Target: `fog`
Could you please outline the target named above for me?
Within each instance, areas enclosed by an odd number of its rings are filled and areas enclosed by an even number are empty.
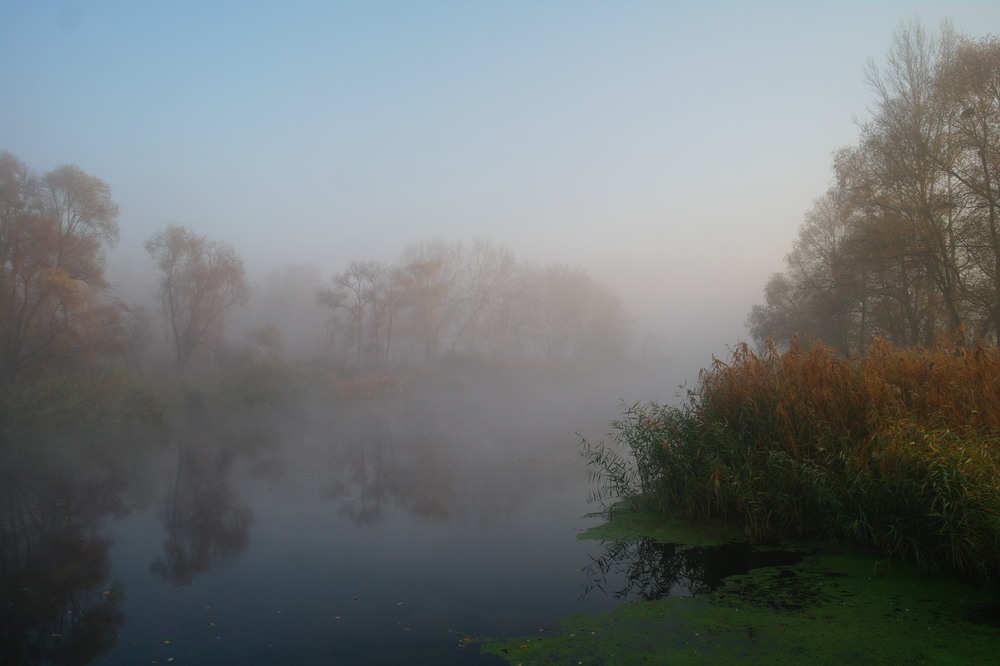
[[[868,59],[881,59],[900,20],[917,17],[930,28],[946,18],[975,38],[996,25],[1000,12],[992,2],[768,3],[376,3],[40,3],[15,0],[0,7],[0,77],[7,93],[0,109],[1,145],[39,173],[69,162],[108,182],[120,209],[121,240],[108,258],[110,279],[126,303],[151,298],[154,277],[143,242],[170,223],[231,243],[244,259],[254,286],[288,265],[315,265],[325,281],[352,261],[395,262],[408,244],[436,239],[467,242],[485,237],[529,263],[579,266],[618,293],[627,308],[636,346],[675,362],[670,384],[693,379],[698,369],[747,336],[743,322],[771,273],[780,270],[804,213],[829,184],[831,151],[853,141],[871,98],[861,73]]]
[[[916,19],[932,31],[945,19],[974,40],[1000,26],[998,2],[490,2],[152,2],[3,0],[0,4],[0,217],[3,272],[0,381],[0,591],[0,663],[498,663],[469,636],[536,635],[573,614],[606,611],[642,591],[629,571],[670,594],[700,590],[686,563],[656,546],[609,547],[578,535],[603,519],[587,495],[627,485],[636,472],[628,455],[587,468],[580,437],[617,452],[613,422],[631,403],[679,401],[712,361],[749,337],[743,322],[794,243],[803,217],[830,186],[832,152],[856,141],[871,102],[864,67],[881,62],[901,21]],[[157,293],[172,265],[180,314],[166,315]],[[96,214],[81,223],[72,204],[95,203]]]

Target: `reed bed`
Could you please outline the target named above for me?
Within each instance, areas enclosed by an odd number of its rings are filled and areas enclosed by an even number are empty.
[[[627,471],[621,464],[603,480],[619,481],[614,494],[639,496],[663,509],[679,510],[693,518],[720,517],[743,520],[749,537],[760,540],[786,534],[831,537],[848,541],[891,557],[911,558],[928,567],[947,567],[981,582],[1000,580],[1000,352],[995,346],[942,344],[932,348],[899,348],[877,339],[864,355],[843,359],[822,344],[794,344],[784,353],[769,345],[760,355],[744,344],[736,348],[729,363],[718,360],[702,372],[698,389],[683,406],[634,405],[614,425],[617,442],[625,446],[635,466]],[[606,447],[588,447],[595,467],[615,458]]]

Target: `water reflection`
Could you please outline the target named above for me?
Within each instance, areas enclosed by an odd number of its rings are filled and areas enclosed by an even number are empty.
[[[123,510],[122,480],[87,464],[78,457],[52,455],[39,445],[36,450],[6,451],[0,464],[0,664],[87,663],[112,649],[123,618],[124,591],[119,583],[109,580],[109,539],[100,532],[102,520]]]
[[[310,466],[298,477],[288,469],[302,493],[303,476],[320,476],[318,496],[336,505],[339,513],[360,526],[382,525],[388,517],[403,514],[419,520],[441,524],[457,520],[486,524],[512,512],[539,489],[558,489],[581,478],[580,466],[566,467],[564,459],[577,459],[575,435],[565,420],[531,422],[524,416],[531,411],[521,407],[521,420],[510,420],[511,412],[518,413],[517,405],[472,405],[452,396],[446,404],[420,398],[352,404],[323,415],[315,414],[295,448],[296,464]]]
[[[395,444],[396,416],[394,412],[352,411],[337,420],[326,444],[331,452],[326,470],[327,478],[322,494],[324,498],[337,503],[341,514],[349,517],[353,523],[360,525],[375,525],[384,521],[388,508],[395,508],[395,489],[397,473]]]
[[[151,564],[151,570],[176,586],[187,585],[197,576],[216,566],[235,562],[248,546],[253,516],[252,511],[236,497],[227,480],[233,457],[227,447],[204,435],[196,433],[176,443],[177,461],[172,480],[165,495],[161,516],[167,537],[164,543],[164,555]]]
[[[758,550],[747,543],[732,543],[709,547],[688,547],[677,544],[661,543],[648,538],[636,541],[608,544],[605,553],[591,561],[583,570],[589,579],[585,585],[584,595],[596,590],[622,600],[634,597],[644,601],[661,599],[671,596],[689,597],[711,592],[719,588],[727,577],[746,573],[752,569],[761,567],[791,565],[801,561],[802,552],[771,549]]]
[[[461,485],[463,475],[472,473],[468,468],[468,453],[461,450],[463,446],[482,454],[481,442],[457,441],[470,433],[457,434],[450,423],[436,422],[429,414],[397,409],[389,413],[361,410],[338,415],[326,444],[330,453],[324,497],[337,504],[340,512],[358,525],[375,525],[383,522],[387,516],[403,511],[415,517],[436,522],[445,522],[476,504],[462,494],[469,490]]]
[[[197,577],[217,567],[236,563],[249,545],[254,517],[248,498],[251,488],[245,477],[280,480],[284,466],[282,460],[287,437],[283,433],[292,420],[289,416],[261,411],[250,413],[209,415],[198,395],[188,395],[188,418],[172,427],[168,440],[172,458],[148,470],[147,489],[160,488],[160,509],[158,516],[164,528],[163,554],[155,559],[149,568],[153,573],[177,587],[188,585]]]
[[[88,441],[4,443],[0,450],[0,645],[0,663],[163,663],[184,645],[186,663],[226,663],[234,654],[273,654],[259,663],[302,663],[306,654],[324,664],[332,654],[343,663],[376,663],[381,653],[421,654],[425,663],[476,663],[473,650],[457,650],[453,630],[517,633],[551,623],[560,614],[576,610],[576,522],[586,510],[586,481],[574,431],[605,427],[614,413],[614,399],[600,399],[610,413],[602,413],[566,396],[558,402],[541,386],[535,393],[498,388],[463,394],[401,396],[388,400],[307,403],[284,413],[207,414],[191,401],[189,418],[165,425],[152,437],[131,431],[112,439],[96,433]],[[176,633],[186,640],[163,642]]]

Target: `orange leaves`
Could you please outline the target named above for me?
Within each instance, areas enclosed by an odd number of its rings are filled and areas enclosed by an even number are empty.
[[[92,296],[105,287],[103,250],[117,239],[117,207],[111,199],[108,185],[73,166],[62,166],[42,176],[37,176],[10,153],[0,153],[0,320],[5,323],[0,333],[0,378],[11,380],[31,370],[52,370],[78,362],[88,351],[108,347],[109,330],[91,322],[103,322],[107,319],[96,315]]]

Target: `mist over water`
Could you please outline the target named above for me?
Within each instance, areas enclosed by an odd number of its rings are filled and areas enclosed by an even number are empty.
[[[588,486],[577,433],[597,439],[607,434],[627,378],[599,377],[505,381],[471,376],[395,396],[345,401],[307,400],[289,409],[224,415],[191,409],[190,417],[159,430],[121,429],[20,443],[5,450],[3,559],[5,589],[14,590],[6,607],[0,653],[11,663],[34,651],[53,661],[62,653],[97,664],[178,663],[495,663],[463,640],[465,635],[517,635],[546,629],[567,613],[607,610],[619,602],[601,593],[587,593],[586,565],[604,551],[598,542],[578,540],[577,533],[598,520],[586,517]]]

